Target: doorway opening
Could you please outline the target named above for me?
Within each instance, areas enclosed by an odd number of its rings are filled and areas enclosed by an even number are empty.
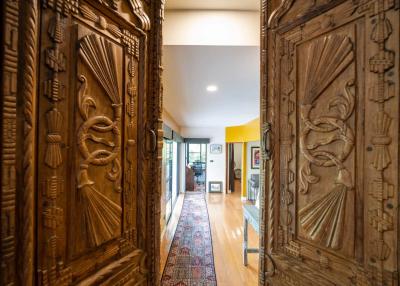
[[[163,121],[179,133],[185,142],[182,146],[183,163],[181,185],[176,205],[168,219],[161,237],[161,285],[191,284],[210,285],[222,284],[231,285],[257,285],[259,276],[259,225],[244,222],[251,219],[245,215],[255,215],[252,221],[258,221],[259,214],[258,199],[259,193],[260,135],[260,0],[245,1],[239,0],[195,1],[182,1],[170,0],[166,2],[163,55],[163,98],[164,102]],[[258,148],[258,153],[252,151],[252,147]],[[252,154],[259,154],[257,159]]]
[[[207,144],[203,143],[186,143],[186,166],[192,171],[185,174],[187,175],[186,180],[188,182],[192,182],[186,190],[187,191],[195,191],[204,192],[206,191],[207,161]],[[190,186],[193,185],[193,187]]]
[[[243,143],[239,142],[237,143],[228,143],[226,144],[228,152],[226,158],[227,158],[226,163],[227,185],[226,192],[229,193],[237,192],[242,193],[242,170],[244,169],[242,163],[244,151],[243,153]]]

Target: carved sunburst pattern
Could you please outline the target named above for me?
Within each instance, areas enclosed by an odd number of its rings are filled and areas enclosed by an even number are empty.
[[[312,104],[323,92],[353,61],[354,55],[353,50],[353,46],[349,37],[337,35],[329,35],[314,42],[309,50],[306,71],[306,76],[307,80],[305,90],[305,94],[303,104],[304,105]]]
[[[336,177],[332,184],[332,189],[324,195],[318,197],[299,211],[299,218],[301,226],[305,231],[307,237],[323,246],[335,249],[341,249],[345,213],[347,192],[353,188],[352,176],[344,163],[354,148],[354,133],[347,122],[355,109],[354,80],[349,80],[344,87],[342,93],[333,94],[327,102],[322,104],[331,112],[325,113],[315,110],[316,104],[321,95],[325,93],[330,85],[347,69],[354,59],[353,45],[349,37],[338,35],[331,35],[319,39],[311,45],[308,52],[306,72],[306,82],[303,99],[301,103],[301,112],[302,128],[300,134],[300,151],[305,159],[300,170],[300,192],[305,195],[310,191],[311,185],[319,182],[320,178],[313,173],[313,166],[320,167],[336,167]]]
[[[80,75],[81,86],[78,95],[78,110],[83,121],[78,132],[78,144],[80,152],[84,160],[80,165],[77,179],[86,230],[87,241],[90,246],[97,246],[117,236],[120,230],[122,210],[121,206],[114,202],[101,191],[94,181],[89,178],[88,170],[93,166],[110,166],[110,170],[106,175],[107,179],[114,182],[114,190],[121,191],[120,183],[121,177],[121,167],[118,157],[121,150],[121,133],[119,125],[121,118],[121,98],[118,86],[116,62],[112,43],[96,35],[92,34],[81,38],[79,54],[109,98],[114,114],[114,120],[102,113],[95,112],[97,105],[95,95],[88,94],[86,76]],[[88,148],[87,141],[95,142],[99,146],[93,150]],[[100,135],[110,133],[114,136],[112,141]]]
[[[114,51],[112,43],[94,34],[86,36],[81,40],[79,53],[81,57],[93,73],[98,81],[106,92],[113,104],[121,104],[121,98],[119,93],[118,86],[116,63],[114,56]]]
[[[306,230],[309,236],[312,240],[322,242],[324,246],[336,249],[340,248],[341,238],[343,230],[342,226],[343,226],[345,214],[345,204],[347,188],[342,185],[338,185],[325,196],[319,198],[300,210],[299,214],[302,227]]]

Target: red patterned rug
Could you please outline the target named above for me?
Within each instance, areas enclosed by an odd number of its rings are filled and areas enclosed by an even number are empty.
[[[161,286],[217,286],[214,262],[211,233],[209,221],[207,206],[204,193],[200,192],[191,192],[185,194],[182,210],[177,227],[168,256],[161,282]]]

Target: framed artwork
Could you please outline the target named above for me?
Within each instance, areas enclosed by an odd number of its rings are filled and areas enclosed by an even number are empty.
[[[209,192],[212,193],[221,193],[222,191],[222,182],[220,181],[210,181],[209,184]]]
[[[222,148],[223,148],[222,144],[210,144],[210,153],[213,154],[221,154],[222,152]]]
[[[258,169],[260,168],[261,154],[260,147],[251,147],[251,169]]]

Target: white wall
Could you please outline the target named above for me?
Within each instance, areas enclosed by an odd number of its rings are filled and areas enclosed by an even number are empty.
[[[165,109],[163,109],[162,118],[164,124],[165,122],[165,124],[176,132],[180,133],[180,127],[173,117],[172,116],[172,115],[168,113]]]
[[[229,46],[259,46],[260,38],[259,28],[260,26],[260,11],[235,11],[213,10],[176,10],[168,11],[165,12],[165,20],[163,32],[164,45],[196,45]]]
[[[210,144],[221,144],[223,147],[223,152],[220,154],[210,154],[210,145],[207,146],[207,183],[206,181],[207,190],[208,192],[208,183],[211,181],[223,181],[223,191],[225,188],[226,161],[225,134],[225,127],[197,127],[193,128],[187,127],[181,127],[181,135],[185,138],[210,138]]]
[[[246,162],[247,170],[247,179],[250,179],[252,173],[253,174],[260,174],[260,170],[258,169],[251,169],[251,147],[260,147],[260,141],[254,141],[252,142],[248,142],[247,145],[247,164]]]
[[[165,3],[165,9],[168,10],[231,10],[254,11],[260,11],[260,0],[167,0]]]

